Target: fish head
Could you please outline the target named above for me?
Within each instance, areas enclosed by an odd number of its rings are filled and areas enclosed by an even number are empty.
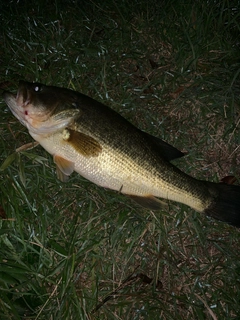
[[[3,92],[3,97],[8,106],[16,118],[28,129],[30,134],[39,135],[48,135],[56,132],[62,130],[69,125],[80,112],[80,110],[76,105],[77,97],[74,91],[52,86],[47,86],[40,83],[32,83],[24,81],[20,81],[16,97],[13,93],[7,92]]]

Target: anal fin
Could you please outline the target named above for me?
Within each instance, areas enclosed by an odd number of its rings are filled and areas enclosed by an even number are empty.
[[[147,208],[151,210],[159,210],[164,208],[167,206],[166,202],[160,200],[151,195],[144,196],[128,195],[129,197],[143,207]]]

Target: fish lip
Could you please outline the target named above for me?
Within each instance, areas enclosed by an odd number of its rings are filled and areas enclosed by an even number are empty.
[[[12,110],[12,106],[11,101],[14,101],[16,104],[16,97],[13,93],[8,91],[4,91],[2,95],[4,100],[10,109],[11,110]]]
[[[4,91],[2,95],[3,95],[3,98],[6,103],[6,100],[8,100],[9,96],[15,97],[14,94],[8,91]]]
[[[6,103],[13,114],[24,126],[26,126],[26,122],[24,116],[24,111],[22,107],[17,104],[16,95],[8,91],[4,91],[3,94],[3,98]]]

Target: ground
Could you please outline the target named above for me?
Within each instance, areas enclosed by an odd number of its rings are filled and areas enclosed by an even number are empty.
[[[24,151],[15,150],[32,141],[27,131],[10,112],[2,99],[0,105],[0,253],[0,319],[232,319],[238,319],[240,295],[239,231],[235,228],[202,215],[185,206],[171,203],[165,212],[155,212],[140,208],[122,195],[96,186],[74,173],[65,185],[57,180],[52,159],[40,146]],[[119,3],[110,0],[85,2],[60,0],[48,5],[42,1],[12,1],[0,5],[1,32],[0,65],[0,89],[16,92],[19,80],[35,81],[70,88],[88,95],[110,106],[138,127],[165,140],[188,154],[174,163],[184,171],[199,179],[217,182],[226,177],[233,176],[239,185],[240,170],[239,125],[240,67],[239,52],[240,6],[239,1],[164,1],[123,1]]]

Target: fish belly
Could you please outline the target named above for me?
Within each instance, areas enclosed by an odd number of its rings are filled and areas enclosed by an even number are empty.
[[[64,142],[60,133],[46,138],[39,137],[32,135],[34,139],[40,143],[44,149],[51,154],[60,156],[74,163],[74,171],[75,171],[85,178],[98,185],[107,188],[120,192],[124,194],[146,197],[149,195],[179,202],[186,204],[199,211],[204,210],[205,204],[195,195],[190,192],[187,192],[179,186],[170,182],[165,179],[161,178],[157,168],[154,168],[146,162],[142,164],[135,160],[130,156],[119,151],[113,150],[107,146],[103,147],[101,152],[97,157],[85,156],[78,152],[70,145],[65,140]],[[176,175],[175,180],[179,180],[180,176]]]

